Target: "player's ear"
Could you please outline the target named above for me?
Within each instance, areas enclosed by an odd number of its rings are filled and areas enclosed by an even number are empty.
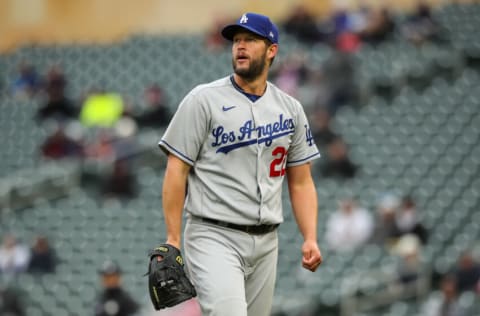
[[[267,56],[269,59],[273,59],[277,54],[278,50],[278,44],[271,44],[267,49]]]

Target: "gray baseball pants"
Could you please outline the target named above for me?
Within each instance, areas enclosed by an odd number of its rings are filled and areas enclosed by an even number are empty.
[[[253,235],[241,231],[223,227],[200,221],[194,217],[189,216],[185,225],[184,238],[184,253],[187,272],[196,289],[203,316],[270,316],[275,284],[278,253],[278,243],[277,230],[263,235]]]

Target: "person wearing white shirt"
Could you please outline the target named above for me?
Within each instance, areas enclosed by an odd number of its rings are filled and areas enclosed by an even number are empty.
[[[10,234],[4,236],[2,245],[0,248],[0,272],[5,275],[13,275],[19,272],[23,272],[27,269],[30,258],[30,253],[29,248],[17,242],[16,237]]]
[[[373,220],[371,214],[364,208],[357,205],[353,199],[345,199],[339,202],[339,208],[335,213],[331,214],[327,222],[326,231],[326,241],[331,250],[341,252],[354,250],[368,241],[373,231]]]

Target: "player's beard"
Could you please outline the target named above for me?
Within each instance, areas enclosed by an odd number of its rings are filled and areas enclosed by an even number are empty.
[[[236,74],[242,78],[246,81],[253,81],[260,76],[263,72],[266,66],[267,61],[266,60],[266,52],[264,52],[259,58],[250,60],[250,64],[248,68],[238,68],[237,66],[234,58],[232,58],[232,63],[235,74]]]

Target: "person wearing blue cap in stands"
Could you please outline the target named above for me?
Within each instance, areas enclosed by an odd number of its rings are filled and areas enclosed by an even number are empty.
[[[319,157],[305,113],[300,103],[267,80],[270,67],[278,51],[279,39],[278,29],[267,16],[255,13],[245,13],[234,23],[223,28],[221,34],[232,43],[232,58],[233,74],[209,83],[198,85],[183,99],[159,143],[160,147],[169,155],[163,183],[162,203],[165,220],[166,243],[180,249],[183,211],[187,213],[184,235],[184,255],[186,272],[196,289],[203,316],[269,316],[271,312],[277,271],[278,241],[277,228],[283,220],[282,199],[283,180],[287,179],[291,204],[303,241],[298,257],[299,264],[313,273],[323,261],[317,241],[317,195],[310,168],[311,161]]]

